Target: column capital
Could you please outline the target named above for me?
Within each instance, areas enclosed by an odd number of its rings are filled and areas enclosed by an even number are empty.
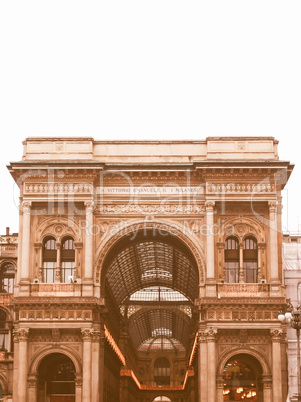
[[[27,383],[29,388],[37,388],[38,384],[38,380],[37,375],[33,374],[32,374],[28,376],[28,380]]]
[[[92,339],[93,330],[91,329],[82,329],[81,332],[82,336],[82,340],[85,341],[91,341]]]
[[[15,342],[27,341],[29,337],[29,329],[27,328],[21,328],[23,329],[19,329],[13,330],[14,343]]]
[[[285,332],[281,329],[271,329],[270,332],[271,338],[273,343],[274,342],[279,342],[283,340],[285,336]]]
[[[91,201],[85,201],[84,204],[86,208],[86,212],[89,213],[93,213],[95,204],[94,203],[94,202],[90,200]]]
[[[77,378],[75,380],[75,386],[78,387],[82,387],[82,384],[83,382],[81,377]]]
[[[30,201],[23,201],[22,203],[21,201],[20,208],[23,213],[30,213],[32,202]]]
[[[91,338],[93,342],[99,342],[104,336],[104,330],[93,330],[91,334]]]
[[[217,329],[213,329],[211,328],[209,329],[203,329],[198,331],[198,340],[200,343],[205,342],[212,341],[216,341],[217,333]]]
[[[224,376],[222,375],[217,375],[216,378],[216,384],[217,388],[222,388],[223,390],[224,386],[224,381],[225,383]]]
[[[277,210],[277,205],[278,205],[277,201],[268,201],[269,211],[272,212],[276,212]]]
[[[207,201],[205,201],[205,206],[206,212],[213,212],[215,204],[215,201],[209,200]]]
[[[262,377],[263,388],[267,389],[271,389],[272,387],[272,376],[269,374],[263,374]]]

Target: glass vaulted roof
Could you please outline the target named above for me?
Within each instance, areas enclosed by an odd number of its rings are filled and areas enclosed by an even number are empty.
[[[133,344],[138,351],[152,352],[163,351],[184,352],[188,346],[190,337],[193,330],[192,320],[193,302],[198,295],[198,270],[194,259],[189,250],[184,246],[182,242],[170,235],[146,234],[142,236],[137,235],[134,240],[129,239],[120,241],[111,251],[105,263],[106,267],[106,284],[120,309],[121,314],[128,319],[128,328]]]
[[[197,297],[198,289],[198,276],[196,264],[176,246],[159,241],[145,241],[137,243],[131,244],[120,251],[110,263],[107,273],[107,280],[109,284],[116,301],[119,305],[130,295],[141,289],[153,286],[159,286],[168,287],[178,291],[192,301]]]

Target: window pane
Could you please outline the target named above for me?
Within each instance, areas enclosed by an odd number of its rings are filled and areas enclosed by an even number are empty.
[[[226,280],[226,282],[231,283],[236,283],[238,282],[239,264],[238,262],[225,262]]]
[[[64,261],[66,262],[62,262],[61,266],[62,278],[62,282],[65,283],[72,283],[74,278],[74,262],[72,261]]]
[[[56,262],[44,262],[43,265],[43,278],[45,283],[54,283],[56,266]]]
[[[246,283],[257,283],[257,274],[258,270],[257,269],[257,262],[244,262],[244,279]]]

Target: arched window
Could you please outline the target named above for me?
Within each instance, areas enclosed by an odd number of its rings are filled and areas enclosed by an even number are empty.
[[[38,369],[38,377],[39,383],[38,396],[37,400],[42,402],[49,401],[75,401],[75,367],[70,358],[60,353],[54,353],[47,356],[42,360]]]
[[[0,311],[0,351],[8,350],[9,348],[9,326],[7,315],[1,308]]]
[[[0,272],[0,293],[13,293],[14,291],[14,287],[15,269],[14,265],[11,263],[6,263],[2,265]]]
[[[226,282],[233,283],[237,283],[238,281],[239,267],[239,245],[238,241],[236,237],[231,236],[226,239],[225,246],[225,264]]]
[[[170,385],[170,363],[168,359],[164,357],[160,357],[155,360],[154,367],[154,380],[156,385]]]
[[[74,241],[73,239],[68,237],[68,238],[64,239],[62,244],[61,259],[61,271],[62,282],[67,283],[73,282],[74,277],[75,261],[75,248]]]
[[[56,241],[53,237],[49,237],[44,240],[43,249],[43,281],[46,283],[54,283],[55,279],[55,274],[57,258],[57,248]]]
[[[258,264],[258,260],[257,243],[256,239],[252,237],[246,237],[243,243],[243,259],[244,275],[244,279],[245,283],[257,283]]]

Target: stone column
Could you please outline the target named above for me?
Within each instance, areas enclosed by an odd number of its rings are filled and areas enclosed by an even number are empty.
[[[273,402],[272,397],[272,379],[271,375],[263,375],[263,380],[262,378],[263,386],[263,401],[266,402]]]
[[[93,229],[92,231],[93,223],[93,212],[94,204],[91,200],[85,203],[86,209],[86,227],[85,250],[85,260],[83,285],[83,296],[93,296],[93,238]]]
[[[16,394],[16,397],[18,397],[18,393],[17,395],[18,389],[18,384],[19,364],[19,334],[18,330],[13,330],[14,350],[13,372],[13,389]]]
[[[94,203],[89,201],[90,202],[85,202],[86,210],[86,231],[85,252],[85,279],[92,280],[93,270],[93,233],[92,229],[93,221],[93,213]]]
[[[198,344],[199,342],[198,351],[198,402],[208,402],[208,380],[207,373],[208,375],[207,368],[208,363],[207,360],[207,335],[206,330],[200,329],[198,333]]]
[[[278,260],[278,243],[277,220],[277,201],[272,201],[268,203],[269,205],[269,215],[270,237],[270,245],[269,249],[270,261],[270,270],[271,282],[279,283]]]
[[[75,379],[75,402],[82,402],[82,379],[83,378],[79,377]]]
[[[22,254],[21,256],[22,260],[22,264],[20,265],[21,269],[21,273],[20,282],[22,283],[28,284],[29,282],[29,271],[30,243],[30,229],[31,203],[29,202],[22,202],[23,221],[22,236]]]
[[[218,375],[216,379],[217,387],[217,402],[223,402],[224,398],[223,394],[224,386],[224,379],[223,375]]]
[[[205,201],[206,213],[206,223],[207,227],[206,246],[206,297],[216,297],[216,289],[215,266],[215,259],[214,236],[214,209],[215,201]]]
[[[102,334],[103,333],[99,330],[94,330],[92,333],[92,394],[91,392],[92,397],[91,400],[94,401],[99,401],[100,386],[99,369],[100,364],[99,360],[100,350],[100,342]]]
[[[283,331],[280,329],[273,329],[270,331],[272,339],[272,380],[273,398],[273,402],[282,402],[282,379],[281,372],[282,374],[281,347],[281,341],[283,337]]]
[[[243,243],[240,243],[239,246],[239,276],[238,281],[239,283],[243,283],[245,282],[244,278],[244,274],[243,257]]]
[[[82,397],[82,401],[85,402],[90,402],[92,401],[91,396],[91,389],[92,371],[91,373],[92,367],[92,356],[91,352],[92,350],[91,346],[92,336],[92,330],[90,329],[82,329],[83,351],[83,378]]]
[[[215,329],[209,329],[205,331],[207,332],[207,337],[208,369],[208,396],[207,401],[210,402],[216,402],[216,347],[216,342],[217,330]]]
[[[104,398],[104,377],[105,375],[104,358],[105,341],[104,337],[101,337],[100,341],[99,352],[99,379],[100,383],[99,398],[99,402],[103,402]]]
[[[56,283],[60,283],[62,281],[61,276],[61,243],[57,243],[57,258],[56,262],[55,277],[54,282]]]
[[[262,274],[263,260],[262,256],[264,249],[265,251],[266,245],[265,243],[258,243],[258,282],[260,283],[262,279]]]
[[[214,234],[213,230],[214,220],[214,208],[215,202],[213,201],[207,201],[205,202],[206,212],[207,235],[206,242],[206,253],[207,279],[215,279],[215,275],[214,254]]]
[[[28,386],[27,381],[27,357],[28,353],[27,348],[28,348],[28,344],[29,328],[24,328],[26,329],[21,329],[14,331],[14,339],[19,343],[18,370],[18,377],[17,388],[15,388],[17,391],[17,402],[27,402],[27,390]]]
[[[28,377],[28,400],[31,402],[37,402],[37,396],[38,380],[36,375],[32,375]]]
[[[38,279],[40,281],[38,282],[43,282],[43,244],[39,242],[38,243],[34,243],[34,248],[36,255],[36,256],[38,263],[38,272],[35,272],[35,274],[34,279]]]

